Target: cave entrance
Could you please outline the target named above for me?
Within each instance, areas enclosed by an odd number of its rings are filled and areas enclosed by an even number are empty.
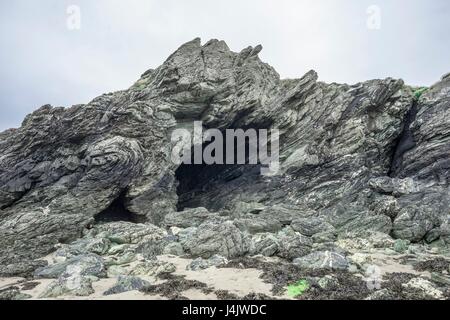
[[[204,207],[211,211],[216,211],[224,208],[228,204],[226,198],[221,196],[230,193],[234,186],[240,183],[245,183],[242,179],[247,179],[251,180],[250,176],[260,176],[261,165],[258,159],[257,164],[250,164],[249,157],[249,140],[245,139],[245,164],[226,164],[226,160],[223,164],[206,164],[203,159],[201,164],[181,164],[176,171],[176,178],[179,184],[177,190],[178,200],[177,207],[178,211],[182,211],[186,209],[193,208]],[[233,159],[237,160],[238,143],[234,143]],[[223,152],[224,159],[230,158],[224,141]],[[213,142],[209,142],[202,145],[202,151]],[[193,149],[191,159],[194,159],[194,151]]]
[[[143,217],[137,215],[129,211],[126,207],[126,198],[127,190],[124,190],[110,205],[110,206],[95,216],[95,223],[100,224],[111,222],[117,222],[122,221],[135,223],[139,223],[144,222]]]

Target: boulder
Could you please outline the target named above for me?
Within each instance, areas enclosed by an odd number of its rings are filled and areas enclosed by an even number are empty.
[[[311,252],[313,243],[312,239],[308,237],[302,235],[292,230],[293,229],[286,228],[278,233],[277,237],[280,245],[278,250],[277,255],[283,258],[290,260],[307,255]]]
[[[168,274],[172,273],[176,271],[176,266],[173,264],[168,262],[155,260],[150,260],[148,261],[141,262],[134,266],[132,268],[130,275],[137,276],[159,276],[164,274]]]
[[[182,240],[184,250],[194,257],[199,257],[207,259],[217,254],[225,257],[226,258],[235,258],[245,255],[249,250],[250,244],[250,240],[248,235],[242,232],[236,227],[232,221],[227,221],[223,222],[219,220],[212,220],[204,223],[197,228],[193,234]]]
[[[119,276],[117,281],[115,285],[103,293],[105,296],[118,294],[131,291],[138,291],[144,288],[145,287],[150,285],[150,283],[138,277],[128,276]]]
[[[326,251],[324,252],[314,252],[308,255],[298,258],[296,258],[293,262],[295,265],[303,269],[312,270],[344,270],[348,269],[349,265],[347,258],[343,255],[336,252]]]
[[[219,255],[215,255],[208,259],[198,258],[192,261],[186,268],[187,270],[196,271],[207,269],[213,267],[217,267],[225,265],[229,262],[226,258]]]
[[[250,251],[250,255],[258,255],[260,254],[268,257],[273,256],[277,254],[281,246],[280,241],[274,234],[270,233],[261,233],[253,236],[251,240]]]
[[[93,254],[88,254],[74,257],[62,262],[51,265],[47,267],[37,269],[35,273],[35,277],[38,278],[52,279],[59,278],[61,275],[74,272],[78,273],[82,276],[92,276],[101,278],[106,276],[106,271],[105,264],[103,260],[100,256]]]
[[[298,218],[292,221],[291,227],[296,231],[305,236],[311,237],[319,233],[332,232],[334,229],[334,227],[323,219],[316,217],[308,217],[306,218]]]
[[[43,299],[48,298],[57,298],[63,296],[77,296],[82,297],[91,295],[95,292],[92,286],[92,282],[91,278],[82,275],[74,270],[69,270],[70,272],[62,274],[58,279],[50,283],[40,295],[39,298]]]

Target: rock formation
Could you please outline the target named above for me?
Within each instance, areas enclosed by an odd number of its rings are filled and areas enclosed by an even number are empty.
[[[232,52],[223,41],[212,40],[203,45],[199,38],[183,45],[158,68],[146,72],[130,89],[103,95],[86,104],[63,108],[44,106],[26,117],[21,127],[0,133],[0,275],[26,275],[43,265],[38,259],[93,232],[108,233],[101,241],[129,237],[121,243],[134,245],[132,250],[150,255],[165,252],[183,252],[195,258],[208,259],[218,254],[228,259],[252,254],[277,255],[290,261],[310,255],[317,244],[333,243],[345,234],[364,238],[368,234],[383,233],[396,239],[429,243],[439,241],[444,245],[450,243],[450,77],[445,77],[421,95],[402,81],[393,79],[373,80],[353,85],[320,82],[313,70],[299,79],[281,79],[275,70],[258,57],[261,46],[247,48],[239,53]],[[281,172],[274,176],[260,176],[259,165],[175,165],[171,160],[171,132],[200,120],[208,128],[279,128]],[[109,221],[121,223],[115,232],[114,225],[101,227]],[[66,290],[60,286],[50,294]],[[130,226],[130,234],[123,230],[123,226]]]

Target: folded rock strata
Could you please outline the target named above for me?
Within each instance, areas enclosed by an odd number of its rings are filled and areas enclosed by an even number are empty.
[[[113,230],[107,241],[129,243],[161,241],[168,235],[155,226],[183,227],[188,237],[180,242],[187,253],[204,258],[219,254],[228,258],[247,254],[252,251],[270,254],[277,252],[290,259],[309,254],[313,239],[327,241],[337,234],[362,233],[368,230],[387,233],[397,238],[418,242],[449,239],[450,195],[449,183],[450,151],[450,78],[444,78],[419,97],[400,79],[371,80],[353,85],[320,82],[313,70],[299,79],[281,79],[275,70],[258,57],[261,47],[249,47],[238,53],[232,52],[223,41],[212,40],[203,45],[199,38],[183,45],[159,67],[148,71],[129,89],[100,96],[89,103],[68,108],[56,108],[46,105],[26,117],[21,127],[0,133],[0,274],[10,274],[36,264],[34,260],[53,252],[55,245],[74,242],[103,219],[142,223],[142,234],[128,234]],[[280,174],[270,177],[260,175],[259,165],[176,165],[170,160],[172,145],[170,135],[176,128],[183,128],[200,119],[206,128],[237,128],[280,129]],[[285,242],[269,236],[290,225],[293,233],[284,235]],[[92,252],[101,254],[107,243],[96,243]],[[258,245],[251,244],[251,234],[257,234]],[[180,213],[185,209],[201,209]]]

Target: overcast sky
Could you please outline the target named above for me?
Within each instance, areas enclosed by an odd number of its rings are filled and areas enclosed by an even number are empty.
[[[181,44],[200,36],[204,42],[212,38],[225,40],[233,51],[238,51],[250,45],[262,44],[264,48],[259,57],[274,66],[283,78],[298,78],[311,69],[316,69],[321,81],[354,83],[374,78],[395,77],[414,85],[430,85],[450,70],[450,1],[446,0],[284,0],[119,0],[0,0],[0,130],[19,126],[24,116],[42,105],[67,106],[86,102],[103,93],[128,88],[146,69],[158,67]],[[78,5],[81,15],[80,30],[69,30],[67,23],[75,15],[66,13],[70,5]]]

